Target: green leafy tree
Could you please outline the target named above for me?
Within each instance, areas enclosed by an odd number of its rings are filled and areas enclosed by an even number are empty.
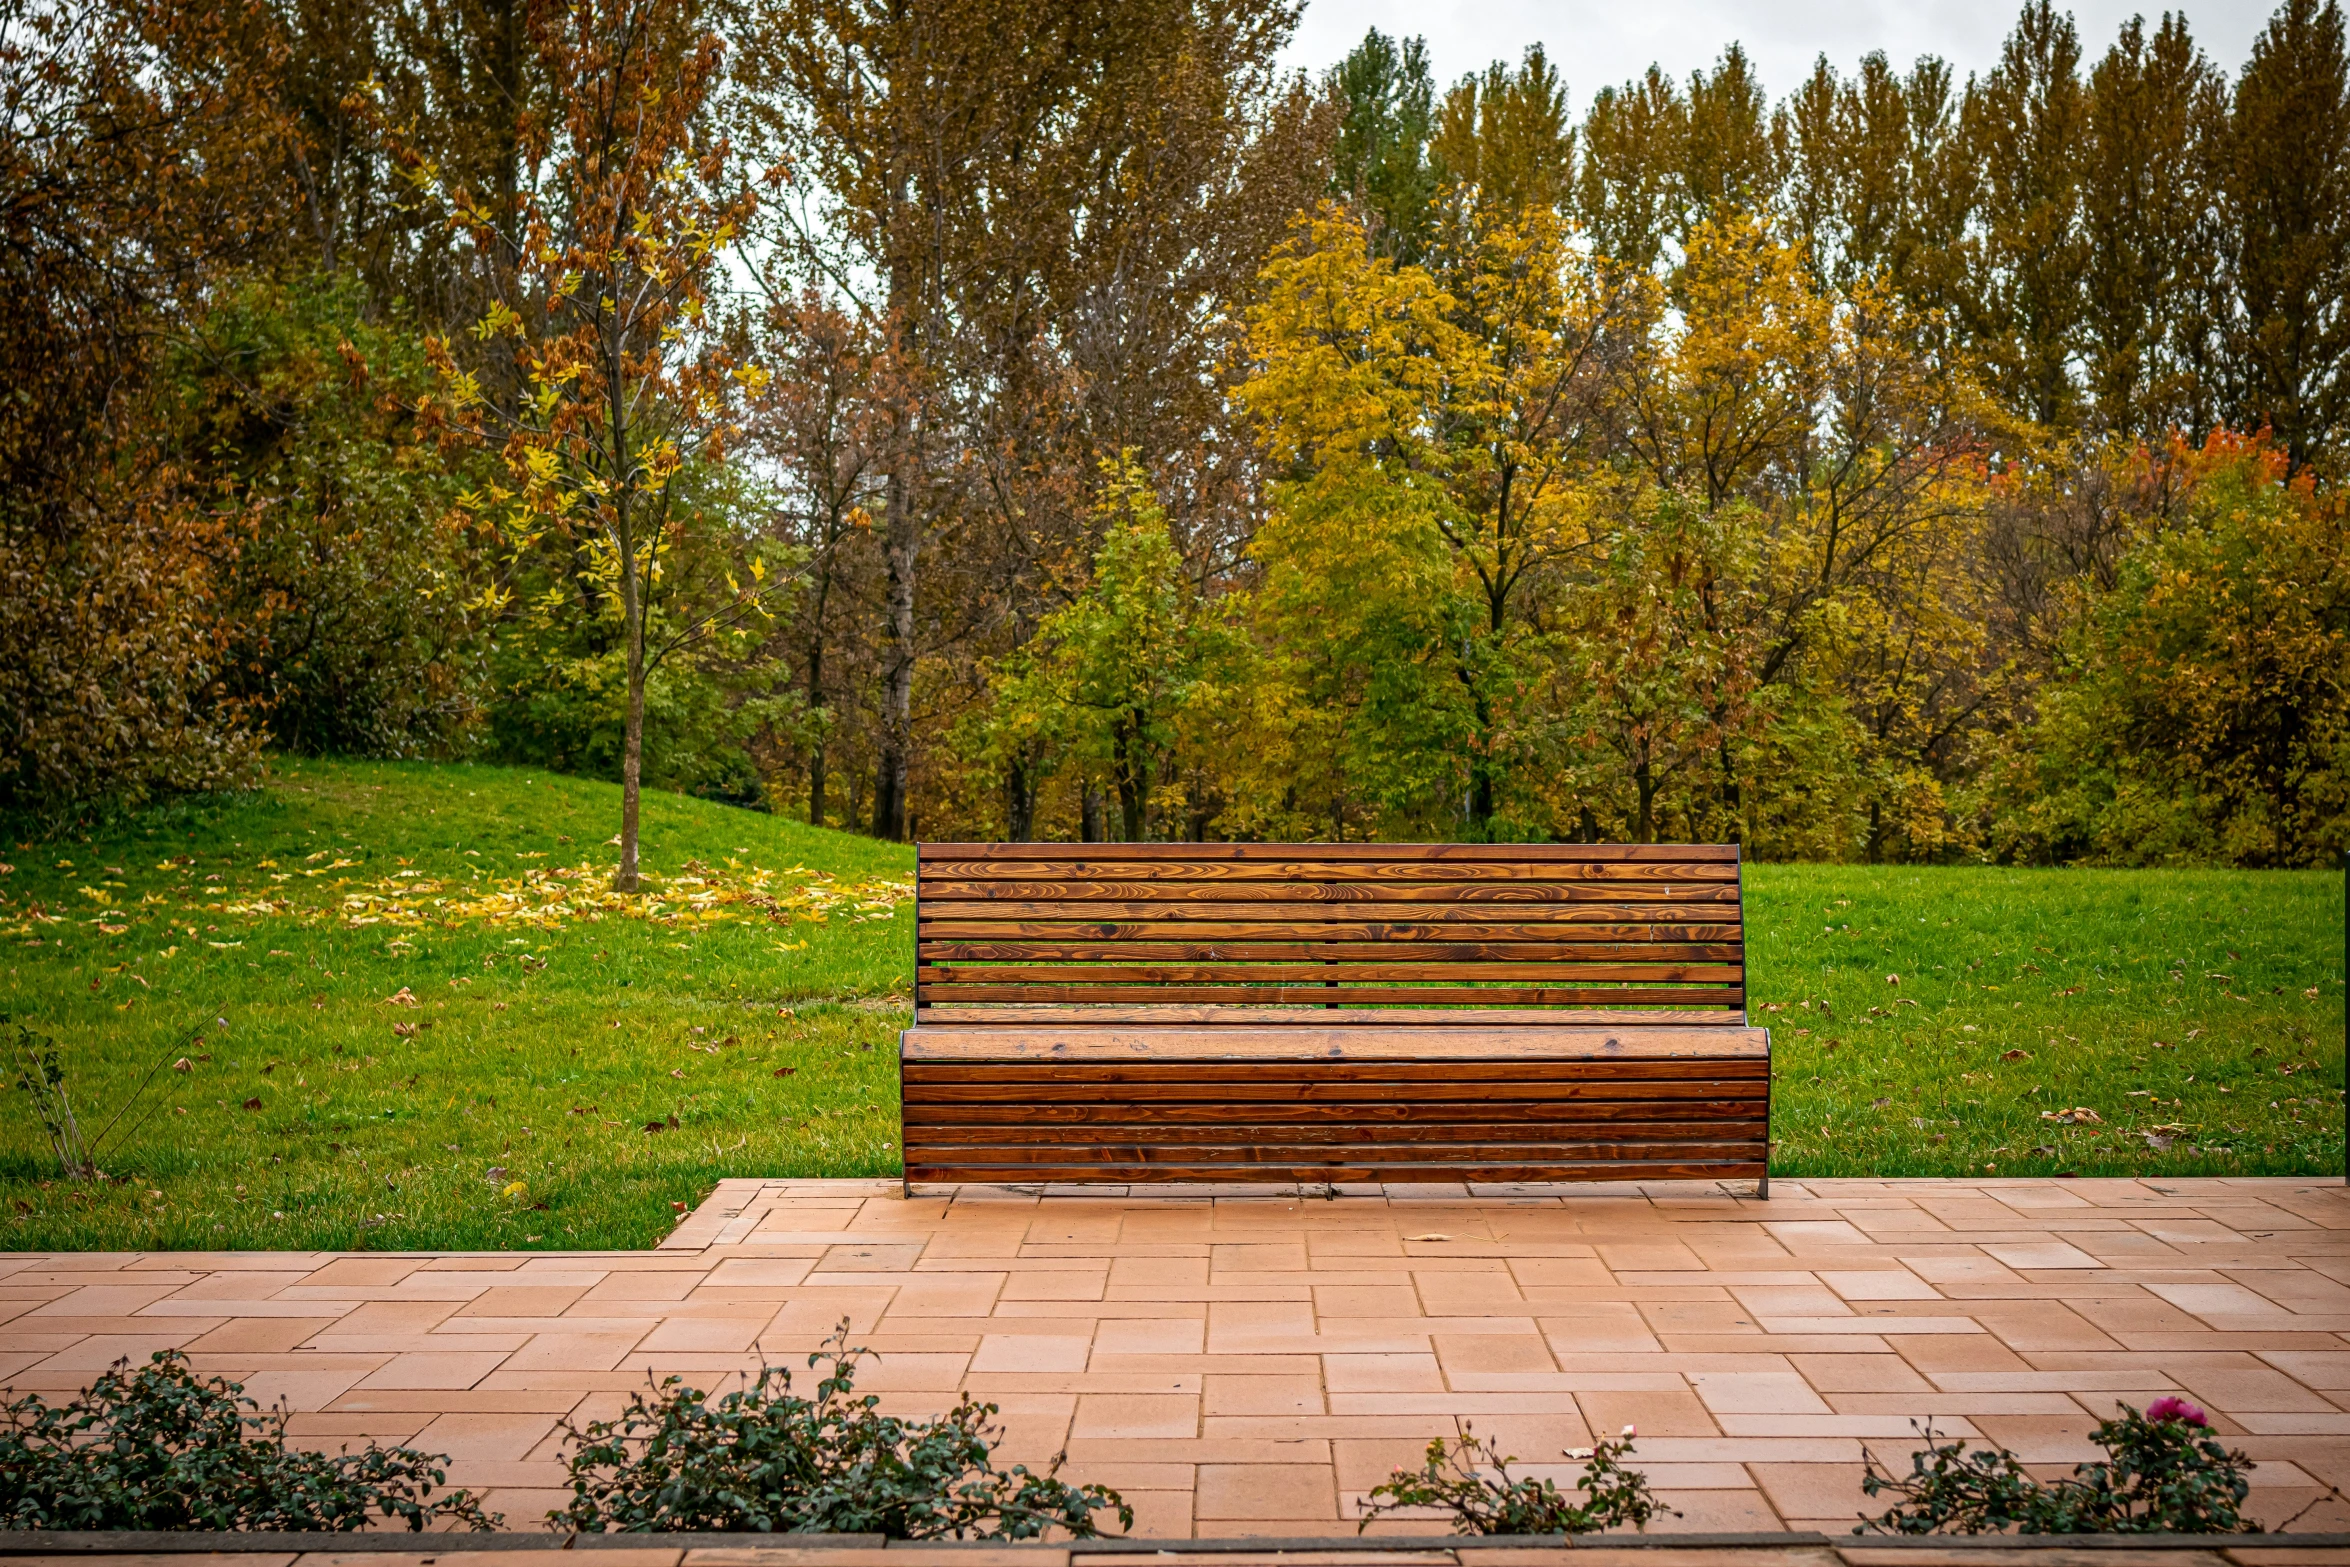
[[[2003,850],[2030,858],[2120,863],[2331,864],[2350,846],[2350,564],[2340,498],[2284,476],[2285,458],[2273,448],[2223,435],[2174,457],[2170,482],[2186,493],[2175,523],[2160,513],[2136,515],[2109,591],[2083,588],[2036,729],[2026,737],[2005,791],[2010,810],[1998,841]]]
[[[1300,650],[1325,702],[1357,713],[1344,770],[1400,819],[1452,823],[1474,839],[1517,830],[1504,821],[1517,774],[1532,762],[1535,731],[1525,722],[1541,656],[1541,608],[1555,581],[1590,543],[1584,479],[1595,469],[1610,380],[1639,329],[1647,291],[1570,247],[1561,219],[1538,206],[1512,215],[1479,213],[1465,253],[1447,261],[1445,278],[1373,255],[1359,224],[1325,209],[1266,270],[1264,298],[1249,317],[1251,374],[1236,393],[1260,423],[1282,482],[1252,552],[1268,574],[1263,603],[1279,638]]]
[[[2092,71],[2083,177],[2085,381],[2099,427],[2125,437],[2159,442],[2175,427],[2199,436],[2211,427],[2219,391],[2213,358],[2224,319],[2218,288],[2226,266],[2218,227],[2215,153],[2225,129],[2226,83],[2193,43],[2183,17],[2167,15],[2151,37],[2134,17]]]
[[[2031,0],[2003,47],[2000,63],[1984,78],[1970,84],[1961,108],[1961,140],[1980,173],[1968,271],[1957,306],[1994,390],[2010,408],[2043,427],[2068,428],[2077,419],[2081,391],[2075,370],[2085,309],[2089,248],[2081,223],[2083,160],[2089,141],[2089,100],[2079,72],[2080,44],[2072,19],[2045,0]]]
[[[1407,261],[1420,259],[1428,241],[1441,172],[1431,157],[1430,142],[1436,128],[1433,81],[1424,37],[1393,39],[1373,28],[1330,74],[1327,89],[1339,103],[1340,117],[1332,150],[1330,191],[1339,199],[1358,199],[1375,219],[1374,243],[1382,253]]]
[[[995,683],[990,741],[1000,757],[1020,756],[1033,768],[1043,768],[1057,752],[1109,783],[1118,803],[1125,842],[1150,841],[1183,805],[1164,796],[1189,733],[1206,721],[1214,701],[1238,683],[1247,650],[1224,605],[1205,596],[1188,577],[1161,507],[1131,454],[1103,467],[1104,490],[1096,512],[1104,527],[1089,583],[1069,604],[1044,618],[1033,641],[1005,664]]]

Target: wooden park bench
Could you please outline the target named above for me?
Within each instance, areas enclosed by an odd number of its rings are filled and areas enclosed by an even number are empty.
[[[1704,1177],[1754,1179],[1766,1197],[1770,1080],[1768,1032],[1746,1026],[1740,867],[1736,846],[1137,844],[924,844],[918,853],[916,1022],[901,1038],[906,1182],[1496,1182]]]

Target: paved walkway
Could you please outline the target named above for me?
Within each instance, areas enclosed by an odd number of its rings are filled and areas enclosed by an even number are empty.
[[[2254,1505],[2271,1524],[2350,1477],[2350,1189],[2317,1180],[1779,1182],[1770,1202],[1701,1186],[1364,1190],[1321,1199],[1282,1190],[1049,1194],[972,1188],[902,1199],[894,1181],[729,1181],[655,1253],[437,1255],[81,1254],[0,1259],[0,1377],[20,1392],[75,1390],[116,1357],[170,1345],[294,1409],[292,1431],[323,1446],[363,1435],[452,1453],[453,1473],[526,1528],[563,1497],[557,1419],[609,1413],[650,1372],[715,1386],[764,1357],[793,1366],[845,1316],[879,1358],[858,1379],[902,1410],[941,1408],[960,1389],[1002,1405],[1006,1459],[1036,1462],[1066,1448],[1069,1477],[1118,1486],[1157,1536],[1322,1535],[1347,1532],[1365,1488],[1467,1423],[1541,1472],[1572,1473],[1560,1450],[1636,1423],[1637,1458],[1687,1530],[1846,1529],[1859,1508],[1862,1443],[1906,1468],[1913,1418],[1999,1442],[2039,1466],[2092,1457],[2085,1432],[2119,1400],[2183,1392],[2258,1461]],[[2297,1528],[2350,1530],[2350,1511],[2329,1500]]]

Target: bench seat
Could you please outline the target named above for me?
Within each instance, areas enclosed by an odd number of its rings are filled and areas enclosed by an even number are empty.
[[[1430,1024],[919,1023],[903,1037],[905,1171],[909,1182],[1119,1181],[1251,1179],[1313,1182],[1505,1181],[1762,1176],[1768,1120],[1769,1046],[1764,1030],[1731,1027],[1619,1028],[1462,1020]]]
[[[921,858],[916,1021],[900,1042],[905,1179],[913,1183],[1243,1181],[1334,1183],[1710,1178],[1768,1180],[1770,1036],[1746,1024],[1736,851],[1466,846],[924,846]]]

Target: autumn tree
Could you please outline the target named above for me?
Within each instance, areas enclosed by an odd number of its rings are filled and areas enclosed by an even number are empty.
[[[2240,428],[2272,427],[2296,467],[2339,445],[2350,414],[2350,184],[2350,48],[2346,48],[2343,13],[2335,0],[2286,0],[2258,38],[2235,93],[2221,157],[2238,316],[2231,356],[2236,387],[2229,419]]]
[[[151,378],[168,333],[185,328],[215,277],[269,250],[284,194],[276,148],[284,127],[270,96],[278,59],[268,30],[241,8],[5,3],[0,8],[0,335],[9,380],[0,407],[0,804],[47,807],[234,783],[253,765],[261,737],[251,705],[235,700],[219,679],[230,642],[223,565],[234,558],[245,519],[234,504],[213,504],[164,436]]]
[[[1475,192],[1473,198],[1490,212],[1515,213],[1534,207],[1563,209],[1572,191],[1574,132],[1566,117],[1566,87],[1540,45],[1530,47],[1516,70],[1497,60],[1482,74],[1465,77],[1445,94],[1436,115],[1428,152],[1443,183]]]
[[[777,300],[765,314],[766,351],[777,370],[753,402],[746,424],[747,446],[772,463],[785,478],[785,534],[804,552],[807,564],[800,594],[778,634],[794,638],[803,695],[792,740],[805,755],[808,820],[821,826],[828,821],[828,782],[834,767],[836,737],[849,710],[848,668],[835,666],[832,655],[846,643],[862,654],[866,645],[841,624],[855,619],[869,578],[874,509],[881,504],[888,425],[898,391],[892,366],[871,334],[853,316],[810,292]]]
[[[2166,15],[2151,37],[2133,17],[2091,72],[2082,182],[2082,225],[2085,242],[2083,343],[2087,397],[2103,430],[2158,443],[2173,429],[2208,430],[2220,395],[2213,358],[2225,321],[2218,294],[2225,268],[2218,226],[2217,143],[2225,130],[2225,81],[2194,44],[2183,17]]]
[[[885,442],[877,523],[885,576],[876,642],[881,663],[872,825],[884,837],[907,833],[916,760],[917,663],[938,679],[922,693],[940,730],[986,698],[981,662],[1030,636],[1090,551],[1093,465],[1130,447],[1150,471],[1185,548],[1231,551],[1245,534],[1255,455],[1235,436],[1218,380],[1227,313],[1294,212],[1327,180],[1328,111],[1275,66],[1296,9],[1213,0],[1065,6],[1021,0],[883,7],[858,0],[748,0],[739,8],[751,72],[737,106],[750,134],[796,164],[795,201],[773,208],[771,264],[820,286],[863,317],[901,378]]]
[[[1362,691],[1361,776],[1386,778],[1389,804],[1435,815],[1429,792],[1450,772],[1463,831],[1480,838],[1496,832],[1514,771],[1527,761],[1520,709],[1543,581],[1589,542],[1579,482],[1595,460],[1608,376],[1635,328],[1647,294],[1571,249],[1556,216],[1538,208],[1490,218],[1445,281],[1371,254],[1361,225],[1327,208],[1265,270],[1265,300],[1250,316],[1251,375],[1237,394],[1259,422],[1277,468],[1289,472],[1252,552],[1268,571],[1267,605],[1298,635],[1354,648],[1334,659],[1309,659]]]
[[[511,229],[496,206],[448,176],[426,152],[399,142],[401,160],[418,184],[450,201],[454,223],[478,252],[519,261],[484,314],[467,333],[479,345],[502,344],[520,378],[520,396],[506,408],[484,390],[481,353],[466,362],[447,338],[430,344],[443,385],[426,410],[460,439],[498,449],[505,478],[465,497],[463,509],[522,549],[544,542],[575,552],[576,610],[593,615],[607,597],[617,608],[625,674],[617,891],[637,891],[646,678],[661,658],[758,609],[768,561],[752,553],[736,573],[721,566],[725,590],[684,570],[688,539],[706,520],[681,501],[682,480],[695,466],[720,463],[735,436],[740,394],[761,386],[765,372],[744,360],[719,310],[725,254],[756,200],[730,172],[727,143],[712,134],[705,111],[719,78],[723,48],[715,34],[687,32],[671,9],[639,0],[548,0],[532,17],[534,39],[560,111],[528,151],[533,177],[517,195]]]
[[[2118,492],[2167,504],[2128,507],[2113,592],[2081,592],[2036,727],[2012,755],[1997,846],[2022,857],[2119,863],[2333,865],[2350,842],[2350,573],[2339,495],[2321,494],[2273,445],[2220,434],[2198,447],[2114,456]],[[2155,466],[2170,469],[2157,487],[2137,483]]]

